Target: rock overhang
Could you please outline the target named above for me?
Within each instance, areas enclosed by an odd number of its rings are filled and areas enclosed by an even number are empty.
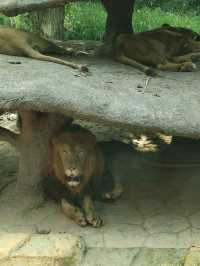
[[[200,109],[199,76],[198,70],[191,73],[173,73],[161,72],[159,77],[154,78],[150,78],[130,67],[105,59],[93,58],[80,60],[89,65],[91,73],[86,76],[81,74],[77,71],[57,64],[22,58],[16,58],[22,63],[18,65],[7,63],[16,60],[13,57],[1,55],[0,62],[1,71],[0,74],[0,109],[9,110],[21,110],[60,113],[74,118],[97,123],[103,125],[125,129],[155,132],[159,131],[178,136],[183,136],[195,138],[199,138],[200,134]]]
[[[70,2],[74,1],[76,0],[5,0],[0,2],[0,13],[2,13],[8,16],[14,16],[27,12],[39,10],[47,8],[53,8],[57,7],[62,6]]]

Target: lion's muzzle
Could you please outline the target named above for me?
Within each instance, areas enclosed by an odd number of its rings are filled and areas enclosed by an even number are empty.
[[[79,176],[71,176],[65,175],[65,182],[68,186],[75,187],[79,185],[81,181],[81,177]]]

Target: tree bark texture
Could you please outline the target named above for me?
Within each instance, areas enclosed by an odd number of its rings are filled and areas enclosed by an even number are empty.
[[[13,147],[16,147],[18,142],[19,136],[19,135],[5,128],[1,127],[0,128],[0,140],[3,141],[9,142]]]
[[[31,12],[29,16],[30,16],[31,23],[32,25],[32,29],[34,32],[38,32],[42,34],[42,35],[52,39],[59,40],[63,40],[64,38],[64,28],[65,8],[63,7],[60,7],[52,9],[48,9],[40,11]]]
[[[56,134],[65,126],[69,123],[71,123],[71,119],[68,119],[66,116],[53,114],[48,114],[36,112],[20,112],[21,124],[21,130],[20,134],[16,134],[10,131],[0,127],[0,139],[9,142],[16,147],[19,154],[19,172],[17,180],[15,194],[13,192],[12,201],[21,206],[22,209],[26,210],[38,207],[42,204],[44,200],[43,193],[42,185],[42,181],[44,177],[48,166],[49,160],[49,153],[50,141],[52,137]]]
[[[132,24],[132,19],[133,11],[135,0],[101,0],[102,3],[106,10],[108,15],[107,18],[106,26],[105,41],[112,41],[118,34],[123,33],[130,33],[133,31]]]

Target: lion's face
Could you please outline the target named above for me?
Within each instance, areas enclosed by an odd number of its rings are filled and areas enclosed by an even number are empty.
[[[67,133],[61,136],[61,137],[54,139],[53,144],[55,154],[56,158],[55,160],[57,165],[56,166],[61,173],[60,177],[62,178],[61,182],[70,187],[76,187],[84,180],[84,176],[88,162],[89,155],[91,152],[91,148],[94,147],[95,142],[94,141],[95,139],[93,135],[84,135],[80,137],[75,133],[71,134]]]
[[[69,186],[78,186],[81,181],[82,176],[84,171],[84,165],[86,157],[86,151],[79,145],[74,144],[73,146],[71,142],[71,144],[61,143],[58,147],[58,154],[60,158],[62,165],[65,177],[65,183],[66,181]]]

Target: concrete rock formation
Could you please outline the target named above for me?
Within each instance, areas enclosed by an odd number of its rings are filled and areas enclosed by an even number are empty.
[[[52,8],[62,6],[67,3],[74,1],[76,0],[36,0],[38,1],[32,0],[5,0],[0,2],[0,12],[8,16],[15,16],[19,14],[31,11],[39,10],[47,8]]]
[[[84,59],[83,63],[90,64],[91,75],[85,76],[74,70],[48,62],[41,62],[25,58],[16,58],[22,64],[9,64],[15,62],[15,58],[2,55],[0,61],[1,70],[0,75],[0,109],[4,111],[18,111],[22,119],[21,134],[17,134],[0,127],[0,140],[6,140],[15,146],[20,154],[19,161],[19,173],[16,190],[13,194],[13,202],[17,205],[16,197],[25,198],[20,201],[29,208],[39,206],[43,201],[42,191],[40,184],[46,168],[49,143],[50,138],[65,125],[71,122],[71,118],[81,121],[94,123],[111,128],[112,132],[121,130],[121,134],[128,131],[157,132],[159,131],[177,136],[199,138],[200,130],[200,116],[199,73],[195,72],[184,75],[180,73],[162,73],[162,77],[149,78],[130,67],[122,65],[103,59]]]

